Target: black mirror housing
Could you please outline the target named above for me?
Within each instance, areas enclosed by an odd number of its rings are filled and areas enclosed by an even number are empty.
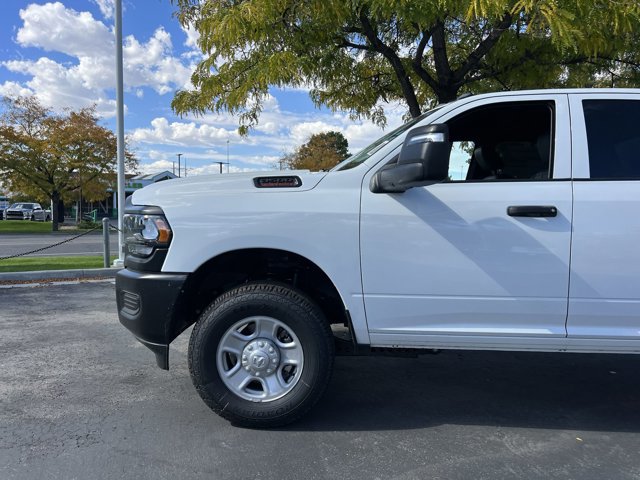
[[[423,174],[423,165],[419,162],[401,165],[397,164],[393,165],[386,169],[381,170],[372,177],[370,183],[370,189],[372,193],[400,193],[405,191],[422,178]]]
[[[399,193],[415,186],[424,186],[445,180],[448,176],[449,157],[451,148],[448,126],[444,124],[433,124],[412,129],[407,134],[396,164],[386,166],[375,174],[371,179],[370,190],[374,193]]]
[[[451,148],[451,144],[449,140],[449,130],[447,124],[433,124],[412,129],[408,132],[399,156],[398,164],[412,163],[419,162],[423,164],[423,181],[440,181],[445,180],[448,176],[448,172],[449,156]]]

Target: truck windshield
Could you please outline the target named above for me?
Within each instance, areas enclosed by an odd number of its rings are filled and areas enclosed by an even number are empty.
[[[380,138],[354,155],[353,155],[342,162],[332,169],[338,171],[351,169],[359,165],[365,161],[371,156],[391,141],[425,118],[429,116],[441,108],[441,105],[424,113],[417,117],[410,120],[404,124]]]

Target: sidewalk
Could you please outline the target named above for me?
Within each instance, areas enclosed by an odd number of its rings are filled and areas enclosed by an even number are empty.
[[[115,277],[116,273],[122,268],[119,267],[114,267],[110,268],[81,269],[75,270],[56,270],[38,271],[10,272],[0,273],[0,283],[5,282],[16,282],[20,281],[29,282],[41,280],[49,281],[56,280],[82,279],[89,278],[110,278]]]

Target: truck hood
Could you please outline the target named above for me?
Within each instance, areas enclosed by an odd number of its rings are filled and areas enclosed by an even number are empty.
[[[196,176],[163,181],[145,187],[134,192],[132,199],[134,205],[159,205],[166,202],[167,198],[181,198],[188,202],[188,197],[197,197],[202,198],[202,194],[217,195],[248,193],[256,193],[267,194],[273,192],[299,192],[311,190],[326,176],[328,172],[311,172],[307,170],[295,170],[291,171],[281,171],[238,173]],[[258,188],[254,182],[255,178],[277,178],[279,177],[298,177],[301,181],[301,185],[297,187],[268,187]]]

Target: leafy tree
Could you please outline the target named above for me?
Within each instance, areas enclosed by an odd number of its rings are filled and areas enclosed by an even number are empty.
[[[286,155],[280,161],[290,169],[307,169],[313,171],[327,170],[333,167],[349,156],[347,139],[339,132],[331,131],[325,133],[315,134],[311,136],[307,142],[299,147],[294,153]]]
[[[173,0],[179,7],[177,15],[183,26],[193,25],[200,34],[199,44],[205,56],[191,76],[195,89],[178,91],[171,105],[178,114],[228,111],[240,115],[240,133],[256,124],[270,86],[311,86],[310,95],[316,104],[351,112],[354,117],[370,118],[382,125],[386,122],[379,101],[402,100],[413,118],[437,102],[451,101],[460,93],[527,88],[589,86],[634,86],[640,81],[640,2],[633,0],[438,0]]]
[[[70,200],[81,188],[84,199],[95,200],[107,197],[106,188],[115,180],[116,152],[116,139],[113,132],[99,124],[94,108],[87,108],[76,111],[69,111],[62,115],[57,115],[41,105],[35,97],[4,97],[4,113],[0,117],[0,168],[5,184],[11,191],[24,193],[40,200],[50,200],[53,205],[53,230],[58,230],[59,207],[62,200]],[[127,167],[134,170],[138,162],[131,154],[127,154]]]

